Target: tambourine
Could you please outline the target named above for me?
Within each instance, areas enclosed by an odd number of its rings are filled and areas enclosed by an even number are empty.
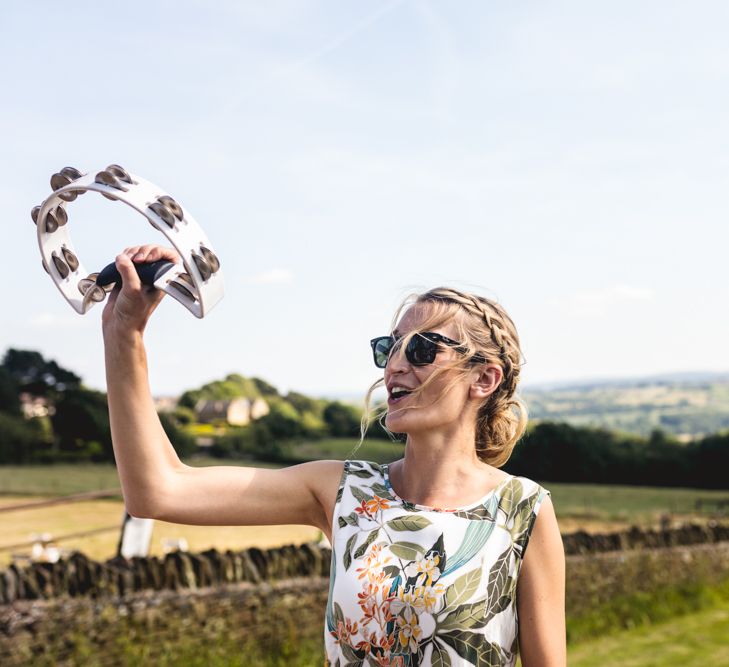
[[[165,292],[178,301],[197,317],[202,318],[220,301],[224,292],[224,283],[219,261],[208,239],[198,224],[185,208],[156,185],[128,172],[117,164],[95,174],[84,174],[72,167],[66,167],[51,177],[50,184],[54,192],[30,213],[37,226],[37,235],[43,266],[69,304],[80,314],[84,314],[96,303],[103,302],[106,296],[121,279],[114,262],[97,273],[88,273],[80,263],[72,244],[68,229],[67,205],[88,190],[98,192],[108,199],[123,202],[144,215],[152,226],[166,236],[182,258],[182,264],[165,261],[134,264],[142,282]]]

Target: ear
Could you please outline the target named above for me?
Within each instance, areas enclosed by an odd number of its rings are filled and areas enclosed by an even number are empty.
[[[503,378],[503,371],[498,365],[487,365],[480,369],[476,378],[472,383],[469,390],[469,397],[481,401],[485,399],[497,389]]]

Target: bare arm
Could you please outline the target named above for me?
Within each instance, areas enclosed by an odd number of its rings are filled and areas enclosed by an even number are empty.
[[[523,667],[566,667],[565,586],[565,561],[564,548],[551,499],[548,495],[542,502],[525,552],[517,587],[517,603],[519,622],[519,646]]]
[[[172,522],[211,525],[256,525],[296,523],[317,526],[329,536],[332,511],[343,463],[338,461],[317,461],[278,470],[225,466],[194,468],[181,463],[158,419],[149,387],[147,361],[143,340],[143,331],[150,316],[165,294],[157,290],[141,285],[130,259],[140,248],[135,246],[117,257],[116,263],[123,279],[123,288],[113,291],[105,308],[103,320],[108,399],[113,446],[127,509],[132,515],[156,518]],[[140,261],[155,261],[162,258],[178,260],[174,250],[157,246],[143,246]]]

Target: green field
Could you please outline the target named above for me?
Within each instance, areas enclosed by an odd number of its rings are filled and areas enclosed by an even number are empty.
[[[696,509],[696,500],[710,501],[729,500],[729,491],[613,485],[553,483],[537,479],[550,491],[557,514],[565,529],[570,531],[584,525],[587,529],[598,529],[602,523],[606,528],[632,524],[647,525],[656,523],[662,514],[669,514],[678,519],[708,516],[706,508],[703,514]],[[0,466],[0,495],[63,495],[87,491],[119,488],[119,482],[115,468],[108,464],[59,464],[42,466]],[[326,439],[296,445],[296,454],[303,459],[344,459],[350,457],[383,462],[399,458],[402,453],[402,445],[379,440],[369,441],[353,453],[357,439]],[[261,467],[262,463],[202,458],[188,460],[191,465],[242,465]]]
[[[684,616],[677,617],[669,621],[624,631],[595,640],[583,642],[570,647],[568,658],[571,667],[671,667],[678,665],[685,667],[719,667],[729,665],[729,602],[717,607]]]
[[[578,667],[611,666],[630,667],[681,665],[729,665],[729,595],[703,591],[700,586],[697,594],[680,603],[660,592],[625,602],[633,614],[629,614],[616,602],[592,614],[605,622],[598,623],[593,617],[567,618],[570,630],[569,664]],[[563,534],[578,529],[603,530],[633,524],[653,524],[666,512],[675,518],[700,518],[695,509],[695,500],[729,500],[729,491],[557,483],[539,480],[551,492]],[[116,469],[110,465],[77,464],[38,466],[0,466],[0,505],[18,502],[31,496],[52,496],[119,487]],[[275,648],[249,646],[242,654],[239,637],[205,646],[197,640],[168,647],[169,653],[163,651],[157,664],[226,665],[321,665],[322,648],[318,640],[304,646],[296,643],[296,650],[285,643]],[[6,542],[10,544],[23,541],[29,532],[51,531],[63,534],[77,530],[77,526],[116,525],[121,515],[121,503],[118,499],[85,502],[35,510],[16,511],[5,515]],[[303,534],[294,540],[289,533],[264,535],[260,527],[251,527],[249,536],[242,528],[183,527],[158,522],[155,545],[166,529],[171,536],[184,535],[195,550],[212,545],[242,548],[259,540],[262,546],[316,538]],[[299,444],[297,452],[307,458],[361,458],[381,461],[401,456],[401,445],[376,440],[352,454],[356,440],[340,439]],[[131,661],[143,658],[152,647],[120,638],[119,652]],[[198,458],[188,461],[193,465],[262,465],[257,463]],[[113,550],[113,543],[98,546],[99,556]],[[103,538],[115,542],[117,536],[113,532]],[[92,545],[77,545],[93,553]],[[288,531],[297,527],[268,527]],[[638,626],[624,631],[618,628],[632,625]]]
[[[605,637],[568,646],[568,664],[573,667],[726,667],[729,663],[729,602],[715,607],[660,623],[622,631]],[[324,656],[322,643],[319,639],[302,641],[287,641],[285,637],[274,647],[269,645],[244,644],[239,638],[228,635],[213,643],[204,641],[198,636],[186,635],[172,645],[166,644],[150,646],[141,636],[135,641],[122,632],[115,647],[108,647],[125,665],[147,660],[153,655],[155,664],[168,666],[179,665],[225,667],[317,667],[323,663]],[[91,643],[81,637],[73,639],[79,644],[78,664],[101,665],[98,654]]]

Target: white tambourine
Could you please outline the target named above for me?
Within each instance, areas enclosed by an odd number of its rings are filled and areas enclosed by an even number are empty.
[[[50,184],[54,192],[39,206],[34,207],[31,214],[37,226],[37,235],[44,268],[70,305],[80,314],[85,314],[94,304],[102,301],[120,278],[113,263],[98,273],[88,273],[80,263],[72,244],[68,229],[67,204],[86,191],[96,191],[109,199],[124,202],[147,218],[151,225],[165,236],[182,257],[181,265],[166,261],[135,265],[143,282],[163,291],[178,301],[197,317],[202,318],[220,301],[224,292],[224,283],[219,261],[208,239],[198,224],[186,209],[156,185],[128,172],[118,165],[111,165],[95,175],[84,174],[69,166],[51,176]]]

